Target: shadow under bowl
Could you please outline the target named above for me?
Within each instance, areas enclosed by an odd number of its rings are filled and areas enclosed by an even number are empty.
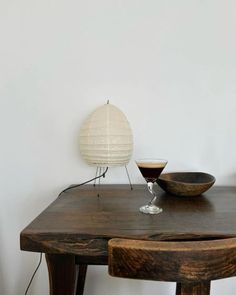
[[[179,196],[196,196],[200,195],[209,189],[215,182],[215,177],[209,174],[201,172],[174,172],[172,173],[167,173],[161,174],[159,178],[158,177],[157,182],[162,189],[168,193],[173,194]]]

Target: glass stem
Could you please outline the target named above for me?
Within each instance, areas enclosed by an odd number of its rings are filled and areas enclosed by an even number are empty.
[[[149,192],[153,195],[153,197],[151,201],[150,200],[149,205],[152,205],[154,202],[155,204],[155,202],[157,198],[157,196],[153,189],[153,183],[151,182],[149,182],[147,183]]]

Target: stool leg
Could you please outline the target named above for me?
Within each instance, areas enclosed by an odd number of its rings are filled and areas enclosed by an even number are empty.
[[[176,295],[210,295],[210,282],[197,282],[199,283],[187,284],[181,283],[177,283],[176,290]]]

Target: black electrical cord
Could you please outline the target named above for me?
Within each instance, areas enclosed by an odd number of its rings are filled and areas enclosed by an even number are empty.
[[[63,193],[71,189],[84,185],[97,179],[102,177],[106,177],[105,176],[108,170],[108,167],[106,167],[106,169],[102,174],[91,179],[80,184],[73,185],[68,187],[59,193],[58,197]],[[40,253],[40,257],[39,262],[33,274],[32,275],[28,285],[25,292],[25,295],[27,295],[29,289],[36,274],[36,273],[38,270],[41,264],[42,260],[42,253]]]
[[[42,260],[42,253],[40,253],[40,257],[39,262],[32,276],[31,277],[31,278],[25,292],[25,295],[27,295],[29,289],[36,273],[38,270],[41,264]]]
[[[63,193],[71,189],[84,185],[97,179],[102,177],[106,177],[105,176],[108,170],[108,167],[106,167],[106,169],[102,174],[91,179],[80,184],[73,185],[68,187],[59,193],[61,194],[57,195],[59,196]]]

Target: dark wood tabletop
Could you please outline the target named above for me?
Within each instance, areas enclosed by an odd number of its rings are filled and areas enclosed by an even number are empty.
[[[21,250],[47,253],[49,258],[56,254],[71,255],[75,257],[77,264],[107,264],[107,248],[108,240],[115,237],[124,238],[150,240],[177,240],[210,239],[228,237],[236,237],[236,187],[213,187],[202,196],[192,197],[178,197],[166,194],[159,189],[160,195],[157,205],[163,208],[163,213],[156,215],[143,214],[139,212],[139,207],[151,199],[145,185],[135,185],[131,192],[129,185],[105,185],[97,186],[87,185],[78,188],[72,189],[62,194],[31,223],[21,232],[20,241]],[[96,196],[99,192],[100,197]],[[54,294],[52,290],[50,294]]]

